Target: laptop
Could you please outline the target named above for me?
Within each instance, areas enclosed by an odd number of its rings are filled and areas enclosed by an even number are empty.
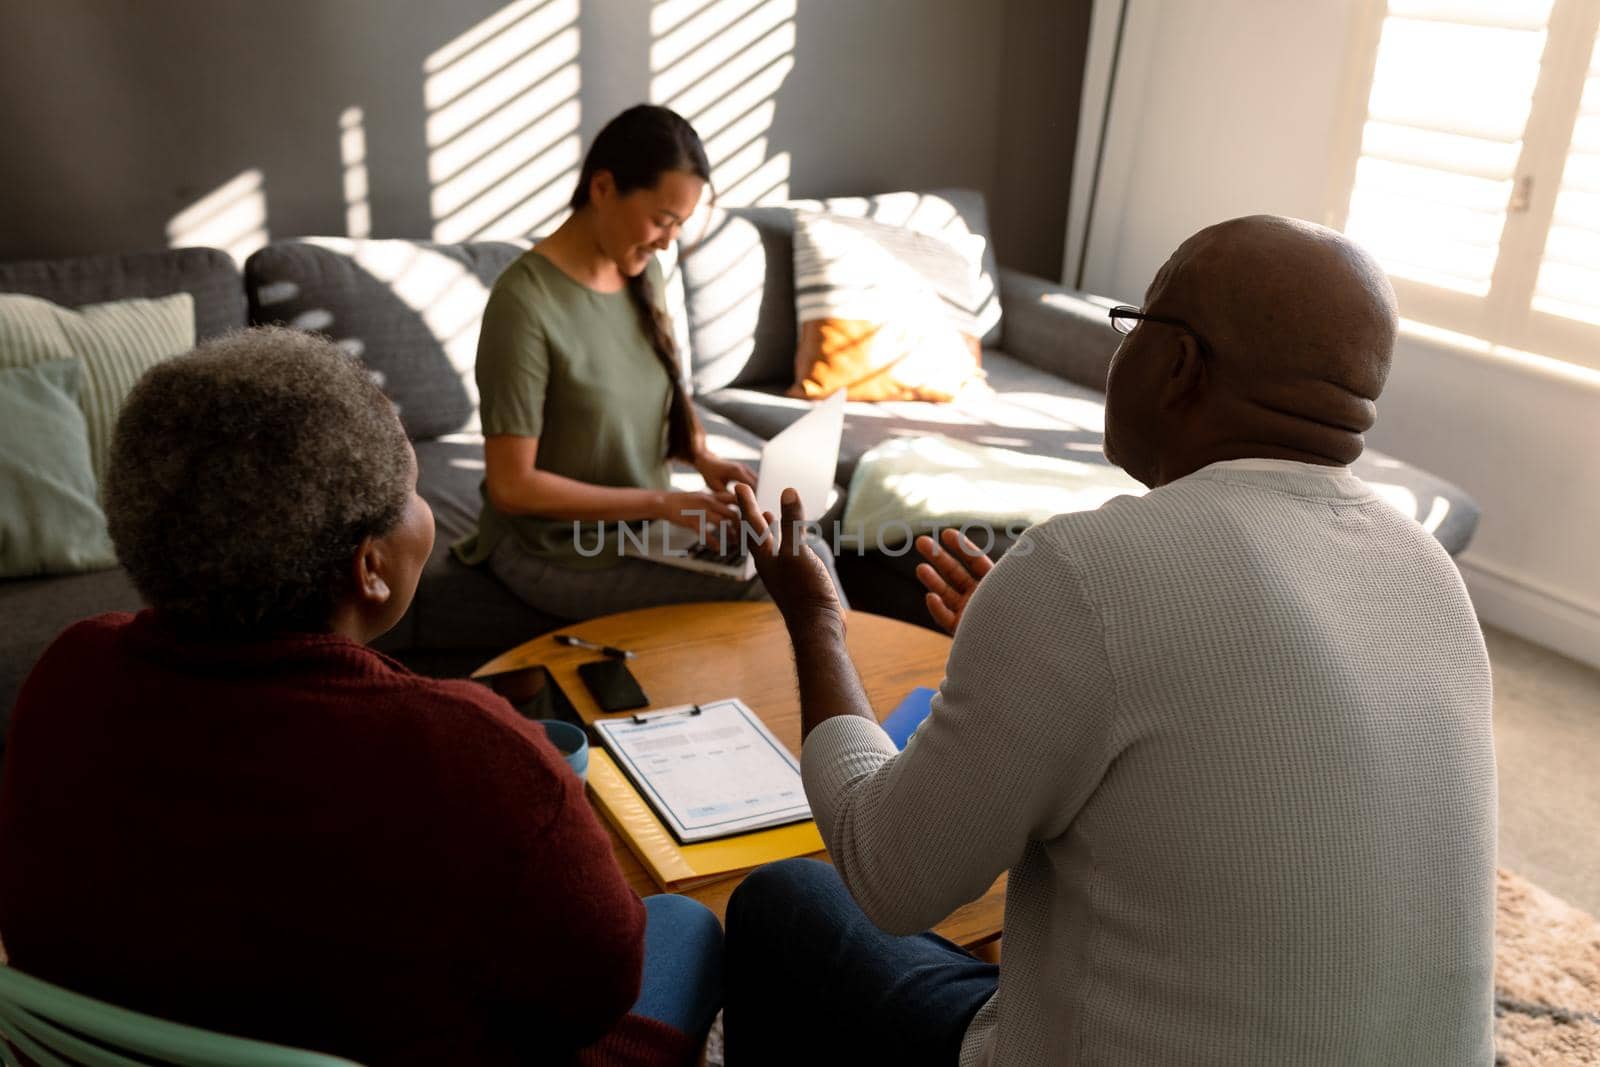
[[[755,492],[760,511],[781,515],[780,497],[785,488],[795,488],[808,519],[817,519],[826,509],[837,463],[844,419],[846,391],[841,389],[815,404],[813,409],[767,442],[762,449]],[[675,567],[746,581],[755,576],[755,565],[734,529],[735,542],[724,547],[702,541],[695,530],[660,520],[646,522],[637,536],[624,529],[621,539],[622,553]]]

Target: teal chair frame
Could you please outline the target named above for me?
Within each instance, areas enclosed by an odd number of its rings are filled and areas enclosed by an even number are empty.
[[[0,964],[0,1058],[7,1067],[17,1067],[19,1052],[37,1067],[150,1067],[151,1063],[192,1067],[361,1067],[346,1059],[217,1033],[140,1014],[53,985]]]

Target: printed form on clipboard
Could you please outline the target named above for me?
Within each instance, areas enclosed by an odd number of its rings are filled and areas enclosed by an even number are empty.
[[[740,699],[727,699],[622,718],[602,719],[594,724],[603,742],[671,832],[684,844],[811,819],[797,760]]]

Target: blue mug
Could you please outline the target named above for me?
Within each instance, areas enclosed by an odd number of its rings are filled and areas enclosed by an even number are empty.
[[[545,731],[548,738],[577,776],[585,782],[589,758],[589,743],[585,731],[577,725],[562,720],[542,719],[536,721]]]

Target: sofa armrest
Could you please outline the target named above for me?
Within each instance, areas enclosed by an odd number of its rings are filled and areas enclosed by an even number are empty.
[[[1041,278],[1004,267],[999,270],[1003,328],[1002,349],[1009,355],[1084,387],[1104,391],[1109,361],[1121,338],[1111,327],[1106,312],[1114,302],[1054,284]]]

